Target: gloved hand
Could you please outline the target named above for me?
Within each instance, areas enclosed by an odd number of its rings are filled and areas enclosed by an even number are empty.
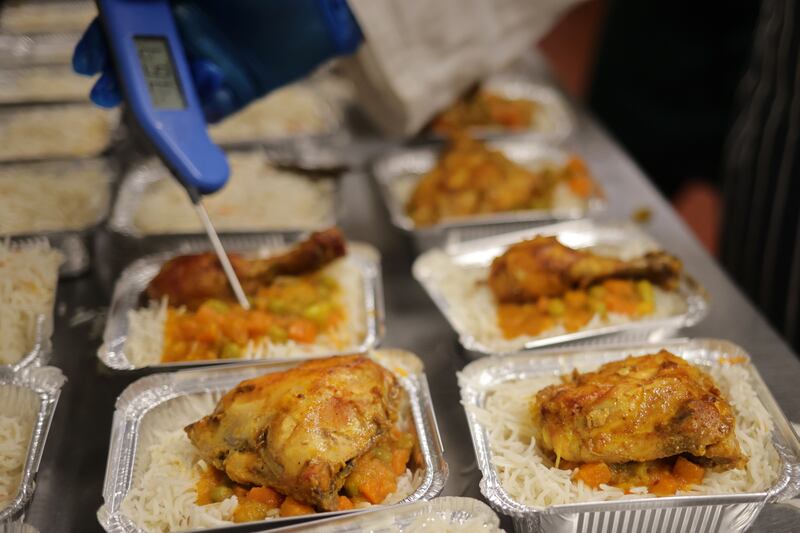
[[[255,99],[276,88],[301,78],[325,61],[335,56],[354,52],[364,38],[345,0],[175,0],[173,6],[176,21],[191,68],[196,88],[208,122],[215,122],[240,109]],[[77,73],[91,76],[101,73],[90,94],[91,100],[101,107],[113,107],[121,103],[122,95],[105,42],[101,25],[96,18],[88,28],[76,47],[73,58],[73,68]]]

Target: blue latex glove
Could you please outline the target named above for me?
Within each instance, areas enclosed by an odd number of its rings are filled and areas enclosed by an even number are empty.
[[[364,38],[345,0],[176,0],[173,4],[176,22],[190,63],[195,85],[208,121],[215,122],[231,114],[272,90],[303,77],[325,61],[335,56],[354,52]],[[91,75],[102,74],[90,92],[91,100],[101,107],[113,107],[120,104],[122,97],[100,23],[94,20],[77,45],[73,57],[73,68],[78,74]]]

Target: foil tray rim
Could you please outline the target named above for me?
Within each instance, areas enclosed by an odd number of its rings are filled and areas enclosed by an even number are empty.
[[[184,395],[227,390],[240,381],[258,375],[261,370],[279,370],[293,367],[312,358],[295,358],[254,361],[150,375],[133,382],[120,394],[115,405],[103,491],[103,503],[97,511],[98,521],[107,532],[132,533],[141,531],[132,519],[124,514],[120,507],[131,486],[140,424],[145,415],[164,402]],[[395,374],[408,393],[426,470],[422,483],[415,491],[396,505],[431,499],[441,492],[449,474],[424,367],[418,356],[401,349],[379,349],[371,352],[379,364],[384,356],[401,366],[404,375]],[[310,514],[309,522],[334,516],[356,514],[361,511],[351,511]],[[278,518],[247,524],[251,526],[260,524],[276,527],[294,520]],[[218,531],[227,530],[226,526],[206,530]]]

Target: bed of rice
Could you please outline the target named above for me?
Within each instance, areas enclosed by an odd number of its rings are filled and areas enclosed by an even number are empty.
[[[10,112],[5,112],[0,119],[0,161],[68,157],[85,157],[96,156],[110,144],[112,131],[118,117],[118,112],[101,109],[90,105],[78,104],[74,105],[16,108]]]
[[[163,532],[228,525],[232,523],[229,519],[237,505],[237,497],[233,496],[222,502],[201,506],[195,504],[196,494],[195,486],[202,470],[208,466],[197,456],[194,446],[183,431],[184,426],[195,421],[212,412],[221,394],[204,393],[176,398],[157,407],[145,416],[140,429],[131,488],[122,504],[122,511],[147,532]],[[398,489],[384,500],[383,504],[397,503],[414,491],[421,481],[422,471],[414,473],[408,470],[398,481]],[[279,515],[275,509],[273,519]],[[360,507],[370,507],[369,503]]]
[[[6,414],[0,414],[0,509],[4,508],[17,496],[23,468],[27,457],[27,449],[30,438],[31,428],[24,421],[22,417]]]
[[[420,517],[403,529],[403,533],[501,533],[504,531],[496,526],[488,524],[483,517],[473,516],[461,521],[456,522],[451,518],[436,514]]]
[[[486,282],[489,274],[489,267],[480,265],[459,265],[444,252],[435,250],[426,255],[426,271],[430,276],[430,283],[447,302],[449,315],[459,330],[472,336],[481,344],[499,352],[507,352],[521,349],[529,341],[568,333],[561,324],[535,336],[520,336],[509,340],[504,337],[498,324],[496,301]],[[687,305],[679,294],[654,287],[655,303],[655,311],[642,320],[660,319],[684,313]],[[586,330],[631,322],[633,319],[624,314],[608,313],[605,319],[597,315],[582,329]]]
[[[269,163],[262,152],[235,152],[227,154],[231,170],[230,182],[219,192],[204,198],[204,205],[218,230],[247,231],[294,228],[301,229],[315,229],[329,224],[334,217],[334,182],[330,179],[311,179],[300,174],[274,168]],[[150,184],[143,193],[133,216],[133,222],[136,229],[144,234],[183,233],[204,231],[184,189],[168,173],[162,166],[157,166],[163,178]]]
[[[99,222],[108,210],[110,198],[110,175],[106,163],[101,160],[86,160],[77,162],[44,162],[13,164],[0,166],[0,196],[3,206],[0,212],[0,235],[26,234],[48,231],[81,230]]]
[[[20,245],[0,240],[0,364],[12,364],[17,362],[32,349],[35,339],[37,316],[42,315],[52,317],[59,266],[64,258],[59,252],[51,249],[47,241],[43,239],[33,241]],[[49,336],[50,332],[45,330],[45,335]]]
[[[341,289],[342,303],[345,310],[345,319],[331,332],[319,335],[313,344],[303,344],[292,341],[282,344],[274,344],[267,338],[260,342],[248,344],[244,351],[243,359],[258,359],[284,357],[304,357],[343,352],[354,350],[363,340],[366,334],[366,310],[364,306],[363,278],[357,265],[346,257],[329,265],[320,271],[337,281]],[[148,307],[130,311],[128,315],[128,336],[124,348],[125,354],[129,361],[138,367],[158,364],[163,350],[164,327],[167,315],[167,300],[157,303],[153,303]]]
[[[243,110],[216,125],[212,125],[209,129],[212,139],[219,144],[234,144],[301,135],[309,135],[325,133],[329,126],[326,119],[326,104],[312,88],[302,83],[298,83],[277,90],[251,104]]]
[[[571,478],[573,471],[555,468],[541,453],[535,442],[529,408],[529,399],[546,386],[560,381],[555,375],[502,383],[487,389],[485,408],[467,407],[488,432],[491,452],[491,460],[502,486],[513,499],[528,506],[541,507],[587,501],[601,501],[650,497],[645,486],[632,489],[633,494],[626,494],[618,488],[602,485],[595,490],[580,482],[573,482]],[[765,490],[776,480],[782,464],[771,440],[773,424],[769,414],[758,398],[745,368],[737,365],[721,365],[706,368],[734,409],[736,418],[736,435],[743,453],[749,458],[746,468],[719,472],[707,472],[703,483],[678,495],[699,494],[722,494],[756,492]]]

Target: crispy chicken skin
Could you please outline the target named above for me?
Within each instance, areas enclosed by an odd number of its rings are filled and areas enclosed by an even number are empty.
[[[579,463],[619,463],[654,460],[681,454],[691,454],[709,466],[724,469],[739,467],[746,463],[735,437],[735,419],[730,405],[723,397],[708,374],[666,350],[657,353],[609,363],[590,373],[581,374],[576,371],[564,383],[550,386],[538,392],[531,402],[530,406],[537,442],[544,451],[553,453],[557,458]]]
[[[149,284],[146,291],[148,297],[156,301],[167,295],[172,306],[185,306],[192,311],[211,298],[234,301],[234,295],[216,255],[210,252],[198,254],[178,256],[166,262],[157,275]],[[254,294],[260,287],[268,284],[279,275],[297,275],[311,272],[323,267],[346,253],[345,240],[339,228],[331,228],[321,232],[315,232],[306,240],[301,242],[285,253],[264,259],[246,259],[237,254],[229,254],[232,265],[246,294]]]
[[[523,303],[533,301],[544,296],[560,296],[569,290],[584,288],[608,278],[647,279],[667,288],[674,288],[682,268],[681,262],[673,256],[664,252],[651,252],[641,257],[628,261],[596,255],[590,252],[573,249],[563,245],[554,237],[537,236],[533,239],[515,244],[494,260],[490,269],[489,286],[500,303]]]
[[[212,414],[186,427],[185,431],[203,458],[238,483],[268,486],[322,510],[337,510],[337,496],[355,460],[369,450],[399,419],[408,404],[407,394],[391,372],[369,359],[359,356],[344,356],[310,361],[283,372],[270,373],[241,383],[222,398]]]

